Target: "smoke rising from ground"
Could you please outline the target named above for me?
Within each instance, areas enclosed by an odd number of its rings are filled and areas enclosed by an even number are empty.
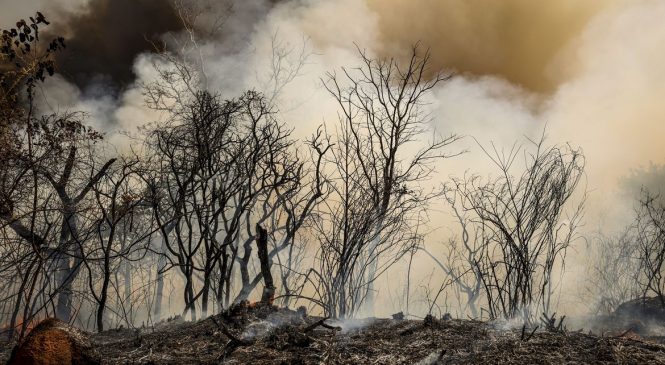
[[[661,101],[665,93],[662,64],[665,59],[665,28],[659,20],[665,13],[665,4],[660,1],[571,2],[541,3],[518,1],[496,2],[444,2],[452,6],[431,7],[409,10],[422,13],[423,22],[414,22],[414,31],[410,33],[404,28],[383,25],[382,29],[404,30],[402,37],[429,39],[436,62],[462,73],[438,91],[435,114],[439,124],[454,126],[458,132],[472,135],[483,141],[493,140],[508,146],[524,134],[534,136],[546,126],[553,142],[568,142],[582,147],[588,159],[587,168],[591,198],[615,194],[618,180],[636,167],[663,163],[664,149],[658,141],[663,132],[665,113]],[[441,19],[454,18],[451,22],[428,22],[427,8],[433,14],[444,14]],[[609,205],[599,209],[606,212],[615,201],[602,198],[603,202],[590,202],[590,209],[598,209],[596,203]],[[458,58],[447,63],[445,58],[436,57],[440,49]],[[521,31],[504,29],[509,21],[522,25]],[[472,168],[479,163],[464,157],[461,164]],[[398,9],[408,12],[406,2],[393,1]],[[548,12],[536,10],[535,6],[556,7]],[[392,7],[382,6],[377,12],[386,12]],[[391,37],[382,32],[382,39]],[[430,37],[423,29],[431,30]],[[510,60],[502,55],[513,55]]]

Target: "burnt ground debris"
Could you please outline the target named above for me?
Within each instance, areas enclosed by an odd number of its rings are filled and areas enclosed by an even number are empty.
[[[444,320],[431,317],[426,320],[367,319],[341,322],[318,317],[308,317],[303,312],[263,305],[252,308],[245,306],[235,307],[224,313],[196,322],[186,322],[179,318],[163,322],[149,328],[110,330],[88,336],[104,364],[369,364],[482,364],[493,363],[518,364],[665,364],[665,339],[658,336],[641,335],[631,329],[618,334],[611,331],[594,334],[584,332],[532,330],[520,327],[510,328],[500,324],[469,320]],[[6,347],[2,353],[7,357],[11,349]]]

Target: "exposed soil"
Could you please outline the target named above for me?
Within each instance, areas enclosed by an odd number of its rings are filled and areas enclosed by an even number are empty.
[[[429,318],[424,321],[385,319],[372,319],[342,322],[307,316],[300,312],[269,307],[255,308],[239,307],[229,312],[194,323],[177,319],[160,323],[153,328],[136,330],[127,329],[107,331],[89,336],[104,364],[379,364],[589,364],[665,364],[665,348],[660,337],[644,337],[632,331],[606,337],[578,332],[524,331],[520,328],[506,330],[496,324],[467,320],[438,320]]]

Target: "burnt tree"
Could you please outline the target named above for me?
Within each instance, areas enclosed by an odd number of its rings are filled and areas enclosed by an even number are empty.
[[[454,180],[452,188],[459,197],[458,205],[470,214],[469,220],[480,233],[476,240],[471,265],[479,273],[491,317],[515,318],[520,317],[528,321],[533,321],[540,312],[549,315],[556,286],[553,270],[563,268],[566,251],[576,236],[576,231],[582,218],[584,195],[578,204],[570,202],[583,176],[584,158],[580,150],[567,146],[546,146],[544,135],[539,141],[529,141],[532,149],[515,146],[507,153],[502,153],[495,149],[491,152],[483,148],[488,157],[498,169],[498,176],[484,180],[476,175]],[[520,158],[524,165],[516,177],[513,173]]]
[[[271,271],[271,264],[268,252],[268,233],[266,229],[257,224],[256,229],[258,233],[258,236],[256,240],[257,249],[257,253],[260,263],[261,272],[264,282],[264,287],[261,298],[261,302],[265,304],[271,304],[274,298],[275,292],[275,288]]]
[[[363,305],[370,316],[373,312],[376,280],[398,259],[410,251],[418,241],[418,235],[413,228],[417,226],[418,214],[440,192],[428,193],[419,185],[432,174],[434,161],[456,155],[446,149],[458,139],[457,135],[439,136],[434,132],[432,140],[425,142],[429,119],[424,107],[429,92],[440,83],[449,79],[450,75],[438,74],[426,75],[431,54],[415,45],[404,63],[393,59],[376,59],[359,49],[360,67],[353,69],[342,69],[341,76],[331,71],[323,82],[338,107],[339,122],[330,138],[335,145],[327,162],[331,172],[331,195],[320,213],[321,221],[314,226],[321,245],[318,255],[319,266],[315,274],[320,282],[315,285],[318,296],[328,303],[328,315],[337,316],[354,315]]]

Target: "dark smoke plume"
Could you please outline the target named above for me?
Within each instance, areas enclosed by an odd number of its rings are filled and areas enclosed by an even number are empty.
[[[279,0],[165,0],[90,0],[82,12],[73,12],[59,9],[52,33],[65,36],[67,40],[67,50],[57,59],[61,74],[84,90],[91,84],[102,84],[118,90],[134,81],[133,64],[135,59],[140,53],[154,51],[154,42],[160,43],[166,33],[177,34],[185,29],[185,23],[190,21],[187,12],[193,9],[200,15],[195,24],[187,25],[196,32],[201,26],[201,37],[209,37],[234,38],[239,36],[233,32],[241,31],[250,34],[254,23],[262,19]],[[212,23],[221,23],[221,34],[208,34]],[[232,23],[239,18],[245,23],[241,28],[225,22]],[[182,18],[178,9],[185,9]]]
[[[593,17],[622,0],[563,0],[549,1],[513,0],[367,0],[368,4],[377,14],[383,53],[393,54],[418,41],[431,48],[434,66],[443,69],[451,68],[461,72],[477,75],[497,75],[532,91],[547,92],[555,90],[564,77],[556,64],[558,56],[582,31]]]
[[[56,26],[51,31],[55,34],[63,34],[67,40],[67,50],[59,55],[58,64],[62,75],[83,89],[93,80],[102,81],[115,88],[125,86],[135,78],[131,67],[137,54],[153,49],[150,40],[155,40],[166,32],[178,32],[183,26],[171,3],[167,0],[92,0],[84,13],[75,13],[65,14],[64,18],[56,20]]]

